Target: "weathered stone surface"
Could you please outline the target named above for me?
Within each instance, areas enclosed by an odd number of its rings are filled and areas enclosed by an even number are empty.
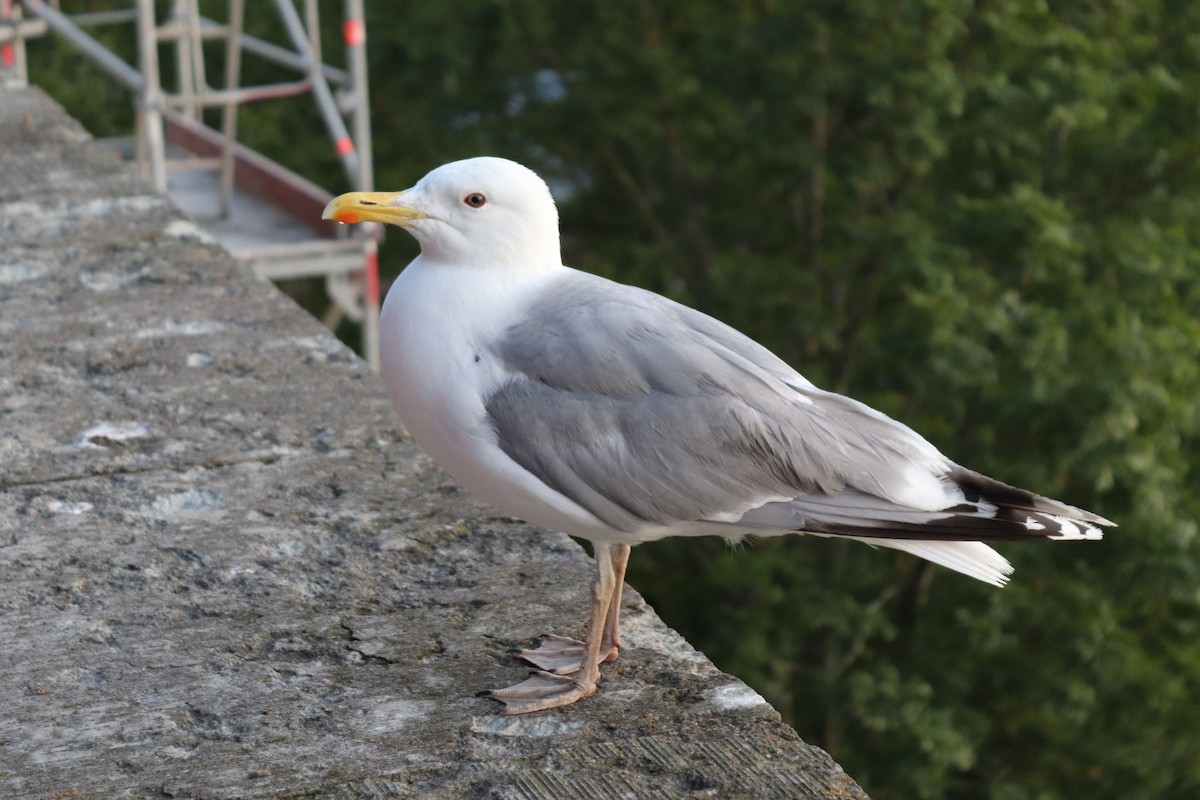
[[[753,691],[716,668],[661,622],[634,591],[625,599],[626,649],[617,664],[606,665],[599,695],[564,710],[509,719],[474,692],[515,683],[526,671],[505,652],[548,629],[579,636],[586,616],[590,561],[572,541],[498,516],[459,491],[397,428],[378,380],[360,361],[270,285],[257,281],[124,166],[88,143],[86,133],[35,89],[0,93],[0,355],[0,796],[17,798],[748,797],[866,797],[824,753],[803,743]]]

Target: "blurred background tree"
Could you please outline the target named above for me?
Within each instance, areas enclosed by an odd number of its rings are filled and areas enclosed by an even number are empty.
[[[521,160],[548,177],[560,200],[566,263],[671,295],[723,319],[773,348],[818,384],[851,394],[914,426],[958,462],[1104,514],[1122,524],[1100,544],[1001,546],[1018,570],[1002,592],[900,554],[796,537],[767,540],[735,553],[717,540],[666,541],[637,548],[629,578],[667,620],[716,662],[760,690],[809,741],[824,747],[876,798],[1036,799],[1200,797],[1200,278],[1200,5],[1189,2],[978,0],[671,3],[640,0],[394,4],[370,0],[368,18],[377,184],[403,188],[440,163],[485,152]],[[240,129],[246,142],[337,192],[345,188],[314,111],[300,102],[246,107]],[[104,84],[60,43],[47,41],[31,52],[33,78],[100,134],[123,123]],[[384,268],[396,273],[417,251],[406,236],[392,235],[383,250]],[[341,3],[321,0],[328,20],[337,20]]]

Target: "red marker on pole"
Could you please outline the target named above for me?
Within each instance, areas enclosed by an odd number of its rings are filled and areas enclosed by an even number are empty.
[[[373,241],[368,244],[365,259],[365,301],[369,309],[378,307],[380,300],[380,292],[378,258],[378,251]]]
[[[344,43],[349,47],[353,47],[362,46],[365,41],[365,29],[361,19],[353,18],[348,18],[344,21],[343,30]]]
[[[0,62],[6,68],[10,69],[14,67],[16,62],[15,55],[15,43],[9,42],[0,47]],[[12,0],[0,0],[0,19],[7,20],[18,21],[12,18]]]

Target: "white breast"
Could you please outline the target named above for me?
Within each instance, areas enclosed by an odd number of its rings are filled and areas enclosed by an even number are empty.
[[[508,377],[504,368],[489,351],[488,342],[507,327],[518,311],[520,299],[540,281],[553,280],[553,276],[535,276],[516,288],[513,277],[497,270],[455,267],[416,260],[400,275],[388,294],[382,310],[380,325],[381,368],[394,409],[415,441],[466,489],[501,511],[539,525],[594,539],[607,539],[616,533],[580,506],[550,488],[505,455],[496,443],[496,435],[488,423],[483,400]]]

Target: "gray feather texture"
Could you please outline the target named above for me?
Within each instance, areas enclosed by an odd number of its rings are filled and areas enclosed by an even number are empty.
[[[632,532],[648,524],[667,525],[690,521],[713,521],[763,529],[830,531],[838,526],[879,527],[886,520],[922,524],[938,515],[898,503],[913,469],[947,473],[952,465],[910,429],[853,400],[816,389],[760,344],[707,316],[654,294],[572,271],[534,298],[520,318],[495,341],[493,352],[511,376],[484,402],[502,449],[523,467],[615,528]]]

